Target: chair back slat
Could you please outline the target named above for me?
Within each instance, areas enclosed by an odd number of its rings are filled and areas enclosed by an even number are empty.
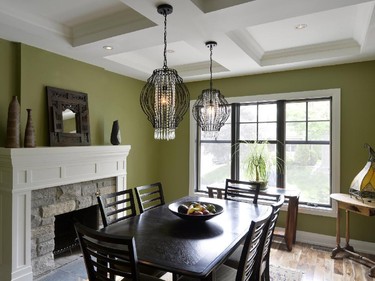
[[[95,281],[99,280],[108,281],[115,281],[117,277],[125,278],[125,280],[139,280],[138,262],[134,237],[124,235],[118,236],[106,234],[89,228],[77,222],[75,225],[76,232],[84,259],[89,281]]]
[[[164,196],[163,191],[162,184],[159,182],[151,184],[140,186],[135,187],[135,190],[138,203],[139,207],[140,213],[142,213],[148,210],[165,204]]]
[[[128,218],[136,215],[135,201],[132,189],[127,190],[121,191],[108,194],[100,195],[97,197],[102,220],[104,227],[108,225]]]
[[[272,210],[270,209],[262,215],[252,221],[250,225],[248,233],[246,236],[237,271],[236,281],[258,280],[258,268],[261,255],[265,239],[264,238],[265,234],[267,230],[271,215]]]
[[[117,200],[113,202],[108,201],[107,206],[108,208],[113,207],[117,205],[121,205],[119,204],[126,205],[127,203],[131,203],[131,201],[130,196],[129,198]],[[109,199],[115,197],[115,196],[118,197],[123,194],[110,194],[110,196],[106,197]],[[115,200],[114,198],[113,200]]]
[[[226,179],[225,190],[224,198],[228,200],[233,200],[246,202],[250,202],[256,204],[257,204],[258,199],[260,190],[260,183],[256,182],[239,181],[239,180]]]

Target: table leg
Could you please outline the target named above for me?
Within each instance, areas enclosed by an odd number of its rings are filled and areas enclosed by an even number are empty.
[[[289,199],[288,206],[286,223],[285,236],[285,240],[287,248],[290,252],[292,249],[292,244],[294,244],[296,240],[297,217],[298,215],[298,201],[299,201],[298,197],[292,197],[290,198]]]
[[[353,252],[354,250],[354,248],[353,247],[349,245],[350,236],[349,229],[350,223],[349,214],[350,216],[349,210],[346,210],[346,244],[345,249],[346,249]]]
[[[293,207],[294,211],[293,215],[295,216],[292,218],[294,222],[293,225],[294,225],[293,234],[293,244],[297,243],[296,242],[296,235],[297,223],[298,211],[299,201],[299,197],[294,197],[296,198],[292,198]]]
[[[336,225],[336,247],[332,250],[331,254],[331,258],[335,258],[336,255],[342,250],[340,246],[340,213],[339,208],[337,208]]]

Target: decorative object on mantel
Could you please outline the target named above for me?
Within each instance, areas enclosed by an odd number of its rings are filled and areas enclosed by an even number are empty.
[[[90,129],[89,118],[88,95],[85,93],[51,87],[47,86],[46,88],[47,96],[49,122],[49,138],[50,146],[81,146],[90,145]]]
[[[157,7],[158,13],[164,15],[164,62],[162,68],[154,70],[152,76],[148,78],[147,82],[142,89],[140,97],[140,102],[142,109],[148,118],[155,130],[154,133],[154,139],[171,140],[175,138],[175,131],[189,107],[189,92],[182,79],[175,69],[171,69],[167,67],[167,38],[167,15],[173,13],[173,7],[167,4],[162,4]]]
[[[35,147],[35,132],[32,118],[31,113],[32,110],[30,109],[26,109],[27,111],[27,120],[24,138],[24,147],[31,148]]]
[[[194,104],[192,111],[193,116],[197,123],[201,128],[205,137],[210,138],[216,138],[221,128],[225,123],[229,117],[230,113],[230,108],[228,103],[225,98],[218,89],[213,89],[212,84],[212,49],[218,44],[214,41],[209,41],[205,43],[210,50],[210,89],[204,89]]]
[[[111,136],[110,140],[112,145],[117,145],[121,144],[121,134],[120,132],[118,120],[114,120],[113,123],[112,127]]]
[[[363,203],[365,200],[369,202],[375,201],[375,152],[370,145],[366,143],[364,147],[368,149],[369,156],[367,162],[365,166],[355,177],[351,184],[349,190],[349,194],[354,196],[358,199],[361,199]]]
[[[20,105],[18,101],[17,96],[13,96],[8,108],[7,130],[7,134],[5,147],[8,148],[19,148],[20,146]]]

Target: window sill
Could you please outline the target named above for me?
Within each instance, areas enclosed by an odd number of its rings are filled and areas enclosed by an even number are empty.
[[[317,216],[332,217],[336,217],[336,211],[334,207],[329,208],[325,207],[316,207],[304,205],[299,204],[299,208],[298,213],[306,214],[311,215]]]

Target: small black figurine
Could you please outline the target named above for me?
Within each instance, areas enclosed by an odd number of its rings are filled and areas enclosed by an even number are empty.
[[[121,136],[119,127],[118,120],[115,120],[113,123],[111,134],[111,136],[110,140],[112,145],[117,145],[121,144]]]

